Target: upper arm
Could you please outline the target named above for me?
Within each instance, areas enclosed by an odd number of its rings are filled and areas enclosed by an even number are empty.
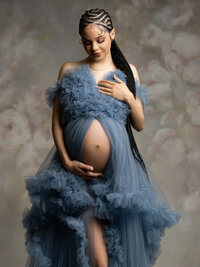
[[[138,83],[139,86],[140,84],[140,80],[137,69],[136,68],[133,64],[129,63],[129,67],[130,66],[133,73],[134,78]],[[140,105],[142,109],[142,102],[140,98],[137,94],[137,90],[136,93],[136,100]]]
[[[129,67],[130,66],[133,73],[133,75],[135,79],[136,80],[137,80],[139,85],[140,85],[140,81],[137,69],[136,68],[133,64],[129,63]]]
[[[61,109],[60,103],[59,99],[60,97],[59,95],[55,97],[55,100],[53,106],[53,112],[52,117],[53,115],[53,121],[58,121],[59,119],[59,117]],[[66,71],[72,67],[72,63],[71,62],[67,62],[65,63],[61,66],[61,67],[59,71],[58,78],[59,81],[62,77],[66,72]]]
[[[139,104],[140,103],[140,101],[144,111],[147,104],[152,100],[152,96],[149,89],[145,84],[141,84],[140,82],[138,73],[134,65],[133,64],[129,64],[132,70],[133,74],[135,78],[136,94],[136,102],[137,100]]]

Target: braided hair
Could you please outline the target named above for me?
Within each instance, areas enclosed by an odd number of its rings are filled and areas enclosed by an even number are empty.
[[[81,16],[79,24],[79,33],[82,37],[84,30],[85,26],[90,25],[88,24],[94,23],[97,25],[102,26],[106,31],[110,32],[113,28],[112,21],[110,15],[103,9],[96,8],[94,9],[90,9],[85,11],[85,13]],[[126,74],[127,78],[127,86],[134,96],[136,99],[136,93],[135,80],[131,69],[130,66],[119,48],[115,40],[112,40],[111,47],[111,53],[113,61],[116,67],[121,70]],[[148,173],[145,164],[137,147],[133,133],[131,128],[130,115],[130,113],[127,117],[126,122],[126,128],[129,138],[129,140],[131,148],[133,155],[138,162],[140,163],[146,174],[148,179]]]

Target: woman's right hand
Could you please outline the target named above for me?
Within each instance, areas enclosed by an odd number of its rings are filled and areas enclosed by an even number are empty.
[[[98,178],[102,177],[103,173],[99,172],[93,172],[93,167],[82,162],[75,160],[71,160],[68,162],[64,162],[64,164],[63,164],[66,169],[71,171],[75,173],[79,176],[83,177],[85,180],[89,181],[93,178]]]

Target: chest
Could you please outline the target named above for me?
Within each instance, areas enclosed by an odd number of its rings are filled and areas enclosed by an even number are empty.
[[[93,76],[93,80],[97,83],[96,84],[98,84],[98,82],[102,80],[106,80],[108,72],[106,71],[92,71],[91,69],[91,75]]]
[[[63,119],[68,121],[72,119],[75,119],[79,117],[100,116],[108,116],[116,119],[124,123],[128,112],[129,112],[129,107],[126,103],[115,98],[109,95],[103,94],[99,90],[96,86],[95,82],[90,79],[83,79],[79,76],[72,79],[70,84],[69,80],[62,89],[60,101],[62,107],[63,113]]]

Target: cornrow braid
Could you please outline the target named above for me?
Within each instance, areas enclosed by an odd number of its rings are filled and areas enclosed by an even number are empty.
[[[98,25],[102,26],[109,31],[111,31],[113,28],[111,19],[109,15],[105,10],[96,8],[94,9],[86,10],[84,14],[81,16],[79,26],[79,34],[82,35],[83,33],[84,27],[90,24],[90,23],[94,23]]]
[[[131,70],[130,66],[119,48],[115,40],[112,41],[111,49],[111,53],[115,66],[120,69],[127,74],[127,86],[134,96],[136,99],[136,92],[135,81],[132,70]],[[139,151],[131,128],[131,120],[130,115],[131,117],[130,113],[127,117],[126,124],[126,129],[128,133],[130,143],[132,152],[134,156],[139,163],[140,163],[146,174],[148,179],[148,173],[145,164]]]
[[[96,8],[94,9],[86,10],[84,14],[81,16],[79,24],[79,33],[82,37],[84,30],[85,26],[90,25],[88,24],[94,23],[103,27],[106,31],[110,32],[113,28],[112,21],[110,15],[103,9]],[[113,61],[116,67],[121,70],[126,74],[127,78],[127,86],[134,96],[136,99],[136,92],[135,81],[132,70],[131,70],[130,66],[118,46],[115,40],[112,40],[111,47],[111,53]],[[131,127],[131,122],[130,113],[127,117],[126,124],[126,128],[129,138],[132,153],[136,160],[140,163],[146,174],[149,181],[149,179],[147,169],[140,153],[137,146]]]

